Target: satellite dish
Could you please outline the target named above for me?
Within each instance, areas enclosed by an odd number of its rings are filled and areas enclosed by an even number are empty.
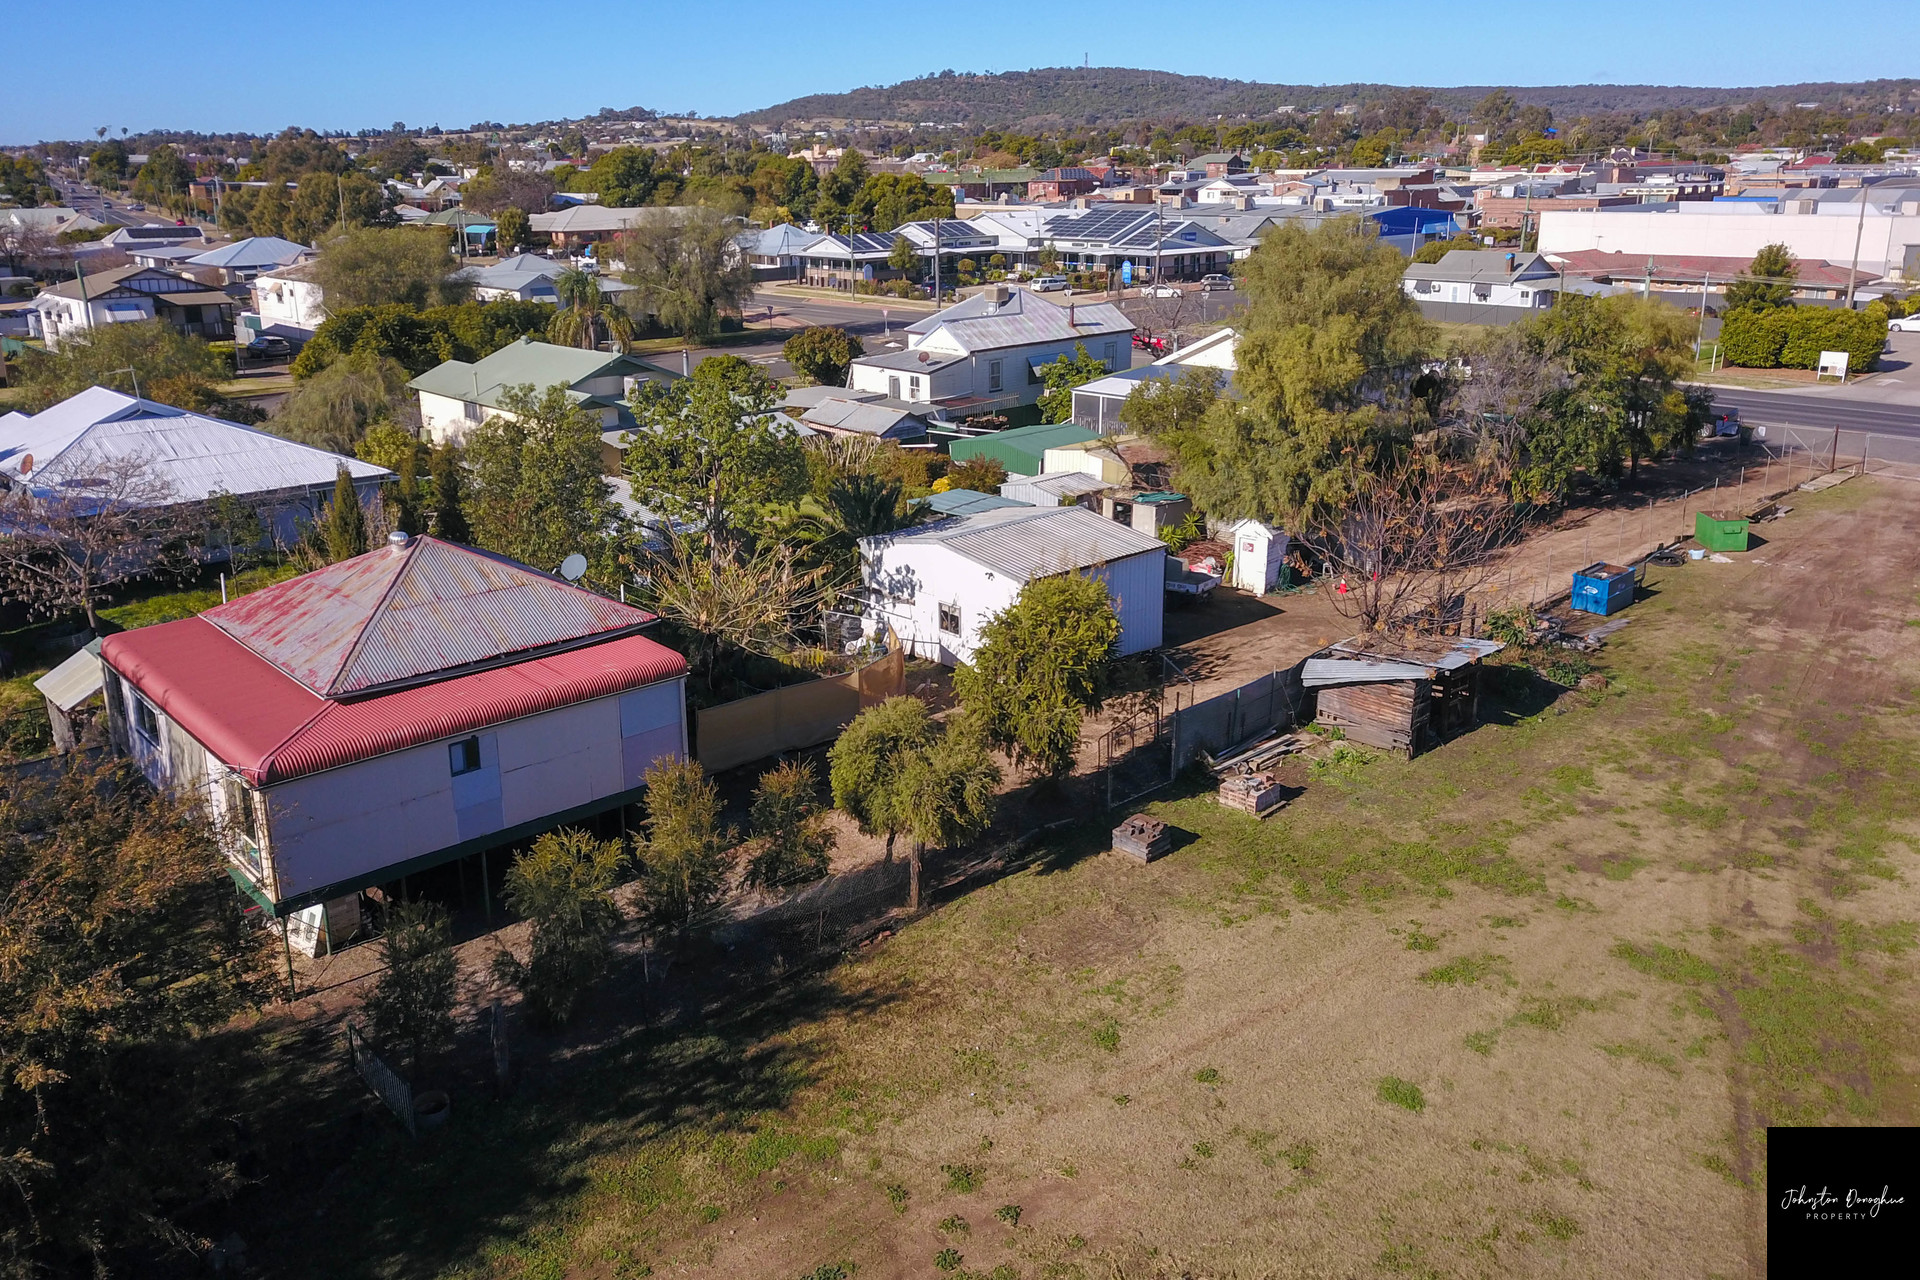
[[[34,459],[32,453],[27,453],[23,457],[19,466],[20,474],[25,475],[32,473],[34,463]]]
[[[585,574],[588,568],[588,560],[583,554],[573,553],[566,557],[559,568],[560,575],[570,582],[577,581]]]

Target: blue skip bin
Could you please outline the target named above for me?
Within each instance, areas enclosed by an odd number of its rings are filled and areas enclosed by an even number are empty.
[[[1570,601],[1570,609],[1608,616],[1632,604],[1635,590],[1635,576],[1632,568],[1598,561],[1574,573]]]

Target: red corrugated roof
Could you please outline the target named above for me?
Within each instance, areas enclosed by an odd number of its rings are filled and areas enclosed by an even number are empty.
[[[1680,278],[1691,284],[1707,279],[1722,287],[1734,278],[1747,275],[1752,259],[1733,256],[1695,255],[1650,255],[1598,250],[1566,250],[1546,255],[1553,264],[1563,264],[1568,275],[1606,276],[1627,284],[1644,277],[1649,268],[1656,279]],[[1838,288],[1846,285],[1850,269],[1822,260],[1798,259],[1797,283],[1803,286]],[[1862,283],[1876,278],[1871,271],[1855,272],[1857,282]]]
[[[115,635],[103,642],[102,658],[214,755],[258,786],[280,782],[528,715],[631,690],[684,674],[686,663],[682,656],[642,636],[630,635],[349,702],[324,699],[201,616]]]
[[[434,675],[608,633],[628,632],[654,619],[651,615],[496,555],[425,536],[399,547],[389,545],[250,594],[205,612],[205,620],[318,695],[337,697],[414,682]]]

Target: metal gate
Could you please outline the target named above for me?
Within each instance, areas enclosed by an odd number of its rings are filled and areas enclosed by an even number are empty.
[[[415,1133],[414,1109],[411,1087],[385,1064],[383,1060],[371,1050],[364,1035],[354,1022],[346,1023],[346,1044],[350,1064],[368,1086],[393,1112],[410,1134]]]

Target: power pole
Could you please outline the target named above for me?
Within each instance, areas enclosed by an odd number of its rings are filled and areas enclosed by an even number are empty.
[[[1864,184],[1859,188],[1860,200],[1860,209],[1857,220],[1855,241],[1846,297],[1846,308],[1852,310],[1854,303],[1861,244],[1864,226],[1868,189]]]

